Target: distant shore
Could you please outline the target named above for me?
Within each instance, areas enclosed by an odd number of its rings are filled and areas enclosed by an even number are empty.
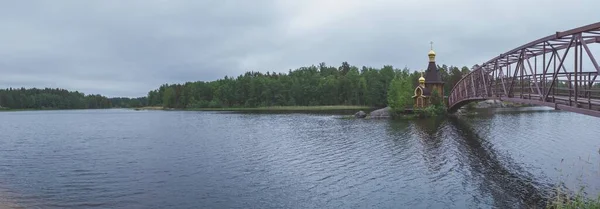
[[[4,108],[0,108],[0,112],[11,112],[30,111],[45,111],[64,110],[91,110],[110,109],[123,109],[121,108],[88,108],[80,109],[82,108],[70,109],[51,108],[38,108],[20,109],[14,109]]]
[[[0,108],[0,112],[8,112],[25,111],[36,111],[53,110],[61,110],[59,109],[51,108],[37,109],[33,108],[29,109],[14,109],[4,108]]]
[[[257,107],[238,107],[216,108],[190,108],[180,109],[159,107],[155,106],[151,107],[146,107],[134,108],[132,109],[139,110],[174,110],[197,111],[325,111],[348,110],[363,110],[374,109],[373,107],[365,106],[340,105],[333,105],[331,106],[279,106]]]

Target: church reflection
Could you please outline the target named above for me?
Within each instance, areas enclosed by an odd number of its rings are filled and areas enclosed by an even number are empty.
[[[418,139],[419,142],[422,147],[422,154],[427,167],[433,172],[437,172],[441,170],[442,166],[445,164],[447,156],[444,152],[446,151],[443,146],[444,140],[442,131],[442,126],[445,122],[445,119],[441,118],[437,119],[421,119],[412,121],[413,127],[415,135]]]
[[[441,129],[443,124],[446,123],[446,118],[436,118],[434,119],[419,119],[412,121],[416,130],[420,137],[433,140],[439,137],[441,133],[440,132]]]

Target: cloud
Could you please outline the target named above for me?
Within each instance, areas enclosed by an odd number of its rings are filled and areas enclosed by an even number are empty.
[[[240,1],[234,0],[180,0],[176,1],[156,0],[87,0],[40,1],[3,1],[0,12],[0,87],[57,87],[110,96],[141,96],[162,84],[201,80],[208,81],[218,79],[226,75],[235,76],[249,70],[286,72],[287,70],[323,62],[336,66],[345,60],[354,65],[379,67],[386,64],[418,70],[425,67],[430,41],[434,41],[439,63],[471,66],[532,40],[563,30],[596,22],[598,17],[594,8],[600,7],[600,2],[592,0],[579,0],[577,4],[561,1],[535,1],[497,0],[487,1],[465,0],[454,1],[386,0],[305,0],[301,1],[269,0]]]

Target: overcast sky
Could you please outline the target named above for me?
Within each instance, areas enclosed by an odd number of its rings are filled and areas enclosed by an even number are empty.
[[[438,64],[469,66],[483,62],[503,52],[555,32],[585,25],[600,21],[600,0],[455,0],[185,0],[0,0],[0,88],[15,87],[48,87],[82,91],[88,94],[102,94],[110,97],[119,96],[134,97],[141,96],[165,83],[182,83],[188,81],[209,81],[228,76],[236,76],[248,70],[286,72],[291,69],[325,62],[329,65],[339,66],[345,60],[352,65],[379,67],[386,65],[417,70],[426,68],[429,42],[433,40]]]

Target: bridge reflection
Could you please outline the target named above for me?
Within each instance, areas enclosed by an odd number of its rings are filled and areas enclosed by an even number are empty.
[[[465,121],[456,117],[450,117],[448,121],[452,130],[456,137],[453,138],[457,145],[458,151],[457,153],[461,155],[460,159],[465,161],[465,168],[469,169],[470,176],[479,183],[479,189],[483,192],[490,194],[493,197],[495,206],[499,208],[544,208],[545,202],[550,196],[550,192],[554,185],[546,185],[536,182],[533,176],[527,172],[518,165],[511,163],[512,160],[506,156],[501,156],[493,149],[492,145],[488,143]]]
[[[407,130],[405,122],[390,122],[389,131],[409,131],[416,136],[420,146],[420,153],[429,171],[430,178],[448,178],[444,175],[459,176],[467,181],[462,183],[472,184],[475,188],[470,196],[477,202],[488,202],[487,198],[492,198],[493,207],[502,208],[543,208],[551,194],[554,185],[545,184],[535,180],[534,176],[517,164],[508,156],[504,156],[498,153],[491,144],[485,141],[485,136],[481,136],[466,120],[456,117],[450,117],[437,120],[415,120],[410,122],[410,126]],[[399,127],[395,123],[401,123],[402,130],[394,130]]]

